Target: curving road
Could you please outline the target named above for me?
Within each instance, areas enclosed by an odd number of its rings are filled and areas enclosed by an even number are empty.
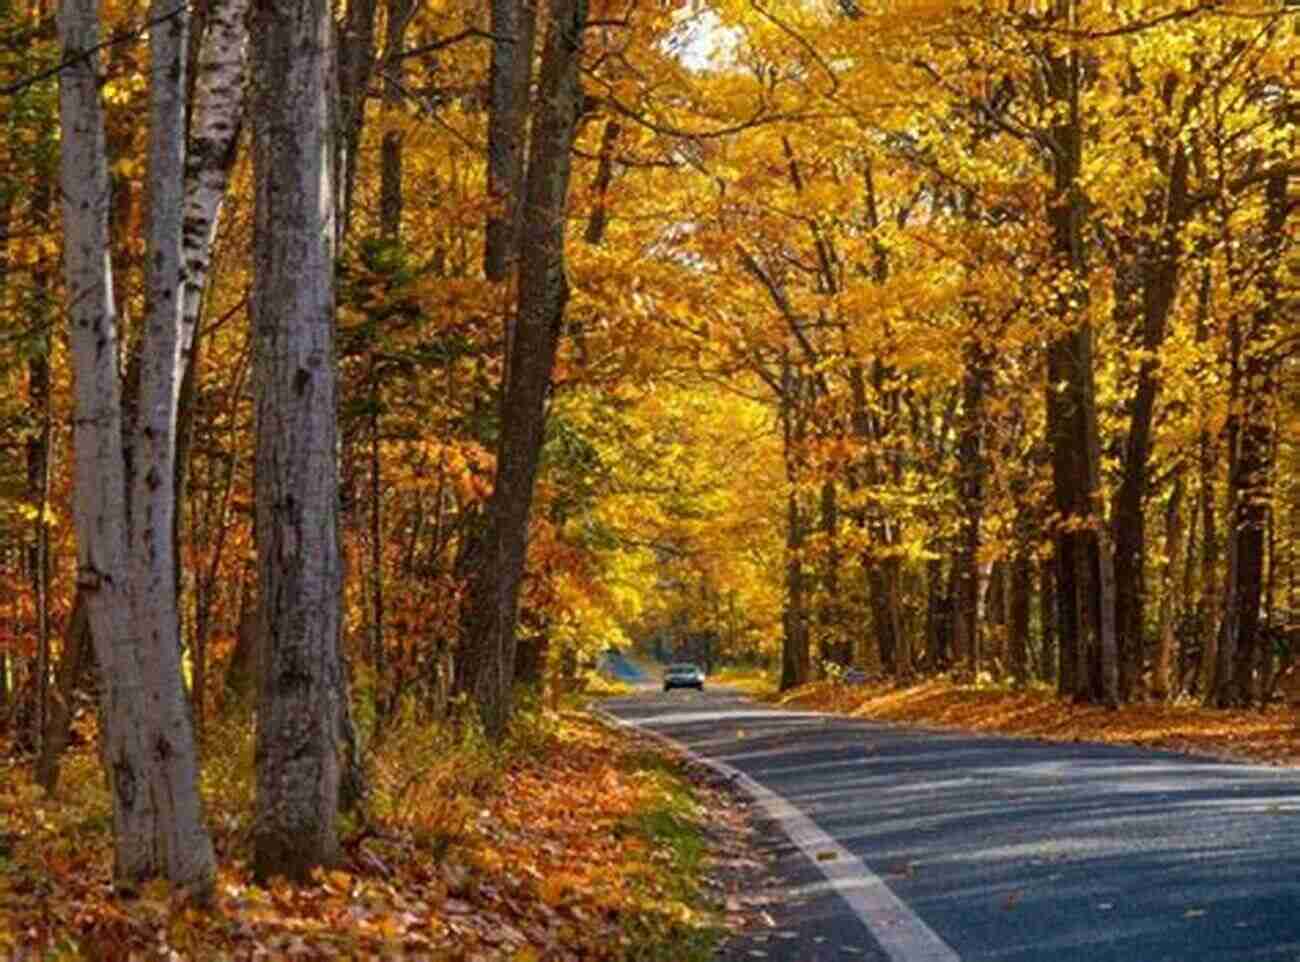
[[[1124,747],[1051,743],[891,726],[832,716],[774,710],[728,691],[643,693],[601,703],[616,718],[671,738],[727,771],[756,797],[763,842],[775,854],[780,896],[771,906],[774,927],[730,948],[728,957],[783,962],[994,962],[1300,962],[1300,770],[1220,763]]]

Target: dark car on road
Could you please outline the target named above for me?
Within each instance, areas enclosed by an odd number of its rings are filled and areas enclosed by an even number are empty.
[[[702,692],[704,683],[704,673],[698,666],[692,663],[674,663],[667,668],[664,675],[663,689],[666,693],[674,688],[693,688]]]

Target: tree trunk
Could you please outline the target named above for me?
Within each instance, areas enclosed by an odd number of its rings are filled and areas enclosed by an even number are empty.
[[[926,561],[926,592],[925,643],[924,663],[931,670],[937,670],[944,666],[946,659],[944,639],[945,628],[944,621],[944,588],[942,560],[936,557]]]
[[[1196,607],[1196,633],[1201,641],[1197,685],[1201,697],[1209,699],[1213,691],[1218,647],[1217,623],[1218,619],[1218,592],[1216,584],[1220,550],[1217,528],[1216,501],[1215,489],[1218,460],[1217,440],[1210,428],[1211,416],[1209,400],[1203,396],[1198,403],[1199,440],[1198,445],[1198,499],[1197,510],[1201,518],[1200,592]],[[1211,300],[1211,269],[1207,266],[1202,269],[1198,292],[1196,341],[1199,346],[1208,340]]]
[[[245,82],[248,53],[247,0],[209,0],[207,29],[202,37],[185,169],[184,212],[182,248],[186,276],[182,314],[181,350],[187,361],[196,339],[203,298],[209,278],[212,250],[245,115]]]
[[[822,532],[827,542],[826,556],[823,563],[821,591],[820,624],[822,637],[821,654],[824,661],[845,668],[851,665],[852,653],[845,641],[846,627],[843,623],[843,609],[839,599],[841,554],[839,543],[839,517],[837,487],[834,480],[829,478],[823,482],[821,502]]]
[[[1289,203],[1287,175],[1273,175],[1266,185],[1265,214],[1259,241],[1262,264],[1255,282],[1259,292],[1249,337],[1243,347],[1241,386],[1242,407],[1236,432],[1237,452],[1230,462],[1230,503],[1233,507],[1233,524],[1229,551],[1230,561],[1225,613],[1226,637],[1219,661],[1232,656],[1219,681],[1219,704],[1248,705],[1254,698],[1256,668],[1260,646],[1260,613],[1263,594],[1266,539],[1271,502],[1274,409],[1277,387],[1274,371],[1277,354],[1275,345],[1276,319],[1281,314],[1279,270]]]
[[[885,602],[885,612],[889,621],[894,657],[894,672],[897,680],[904,683],[911,680],[915,671],[914,645],[903,623],[902,604],[903,576],[901,559],[895,555],[882,560],[883,574],[886,593]]]
[[[369,546],[370,552],[368,578],[370,585],[371,666],[373,670],[372,693],[377,717],[383,718],[384,704],[382,693],[387,682],[384,623],[385,619],[383,560],[383,490],[381,448],[381,403],[379,395],[379,379],[375,356],[372,352],[369,374],[370,397],[369,492],[370,507],[369,518]]]
[[[1033,574],[1033,562],[1027,546],[1022,542],[1018,542],[1011,564],[1009,597],[1008,652],[1009,669],[1014,684],[1021,688],[1028,682],[1030,673],[1029,642],[1030,611]]]
[[[403,158],[404,136],[400,130],[388,130],[384,134],[381,146],[381,175],[380,198],[381,230],[384,237],[395,243],[400,241],[403,206]],[[385,108],[395,110],[400,106],[402,95],[399,83],[406,31],[411,21],[415,0],[388,0],[385,47],[386,55],[383,82],[383,96]]]
[[[346,698],[340,653],[341,562],[338,532],[337,405],[334,271],[335,199],[331,151],[334,121],[330,94],[334,80],[333,43],[329,5],[325,0],[257,1],[252,6],[254,154],[256,207],[252,304],[257,414],[256,481],[260,677],[257,728],[257,786],[253,870],[260,880],[279,875],[305,881],[315,867],[331,864],[338,856],[337,821],[341,775],[338,729]]]
[[[954,613],[955,656],[962,674],[972,681],[978,677],[981,659],[978,638],[979,552],[984,502],[984,488],[987,466],[982,444],[984,399],[988,388],[990,353],[971,335],[963,346],[964,364],[963,370],[961,424],[957,443],[958,483],[960,507]]]
[[[1110,537],[1101,530],[1094,500],[1100,484],[1100,440],[1098,434],[1092,328],[1086,314],[1087,278],[1083,232],[1085,200],[1080,182],[1085,145],[1080,104],[1084,70],[1078,49],[1064,49],[1044,57],[1049,94],[1062,118],[1051,130],[1054,190],[1048,201],[1047,218],[1057,267],[1068,282],[1056,297],[1055,310],[1059,330],[1048,345],[1047,432],[1052,458],[1054,503],[1061,525],[1056,534],[1059,622],[1062,657],[1078,666],[1072,677],[1062,673],[1062,691],[1084,700],[1118,704],[1118,656],[1114,631],[1114,571]],[[1057,20],[1073,26],[1078,14],[1078,0],[1056,0]]]
[[[76,688],[83,676],[94,669],[93,641],[90,634],[88,610],[84,593],[78,591],[74,598],[72,609],[64,636],[55,695],[51,702],[41,749],[36,765],[36,780],[50,796],[57,791],[60,771],[59,761],[70,740]]]
[[[805,524],[797,490],[793,486],[787,496],[786,582],[783,620],[782,668],[780,690],[785,691],[806,683],[811,679],[807,605],[802,557]]]
[[[255,694],[260,673],[258,664],[259,650],[257,601],[249,579],[246,575],[242,580],[239,597],[239,609],[236,621],[235,644],[226,666],[223,682],[223,703],[228,712],[231,706],[248,704]]]
[[[488,196],[493,206],[486,224],[484,273],[488,280],[498,282],[507,278],[510,265],[519,255],[519,237],[523,218],[527,216],[520,204],[524,183],[524,160],[527,153],[530,79],[537,17],[537,0],[491,0],[491,29],[493,40],[490,68],[490,112],[488,126],[488,159],[487,180]],[[586,14],[584,9],[580,16],[585,23]]]
[[[180,585],[180,533],[188,499],[188,472],[197,393],[200,321],[210,274],[212,250],[234,162],[245,111],[245,85],[248,39],[246,19],[249,0],[211,0],[206,9],[206,24],[198,51],[185,172],[182,254],[185,276],[182,299],[181,351],[183,372],[178,410],[174,480],[177,503],[173,518],[172,549],[178,568],[174,579]],[[206,663],[205,634],[199,631],[202,621],[196,617],[192,697],[196,732],[201,740],[205,719]]]
[[[1129,424],[1125,445],[1121,482],[1115,495],[1112,519],[1116,587],[1115,602],[1116,637],[1120,653],[1119,692],[1125,702],[1133,697],[1144,659],[1146,514],[1145,510],[1152,429],[1161,383],[1158,358],[1177,291],[1181,255],[1180,235],[1187,212],[1188,157],[1184,147],[1174,148],[1167,185],[1150,204],[1149,222],[1155,222],[1159,210],[1164,215],[1154,240],[1138,242],[1143,252],[1137,264],[1141,282],[1141,335],[1138,347],[1143,351],[1136,390],[1129,402]]]
[[[147,317],[140,371],[139,404],[135,419],[134,464],[130,536],[133,542],[132,615],[140,641],[145,685],[152,704],[147,735],[156,759],[151,775],[158,813],[158,844],[172,881],[211,887],[215,873],[214,851],[203,823],[202,801],[198,791],[198,761],[182,674],[176,560],[173,554],[173,518],[176,506],[175,447],[182,360],[182,311],[184,271],[182,252],[185,154],[187,15],[173,15],[171,0],[155,0],[150,11],[155,20],[171,15],[171,20],[150,29],[151,98]]]
[[[50,495],[52,424],[51,410],[50,331],[54,314],[52,308],[50,266],[42,262],[33,266],[29,318],[32,331],[37,333],[38,351],[28,362],[28,399],[31,413],[38,419],[27,440],[27,496],[33,513],[31,541],[27,553],[27,570],[35,604],[36,677],[32,740],[38,756],[43,752],[48,708],[50,648],[50,543],[47,511]],[[34,231],[50,231],[53,184],[43,173],[38,180],[30,207],[31,226]]]
[[[1054,559],[1049,558],[1039,562],[1039,612],[1041,636],[1039,674],[1044,681],[1051,682],[1056,681],[1058,676],[1058,665],[1057,624],[1058,608],[1056,596],[1056,567]]]
[[[614,163],[614,147],[621,133],[621,126],[616,120],[607,119],[603,130],[597,170],[591,189],[593,196],[592,206],[583,239],[590,245],[602,244],[608,222],[608,193],[613,179]]]
[[[14,198],[11,191],[0,192],[0,298],[4,295],[9,279],[9,268],[8,247],[11,236],[11,222]],[[7,650],[0,650],[0,733],[5,733],[9,724],[11,689],[9,676],[10,668],[10,660]]]
[[[76,388],[74,427],[78,585],[85,596],[90,629],[106,683],[104,755],[113,789],[116,879],[127,886],[162,873],[203,900],[210,894],[216,867],[197,792],[197,761],[181,677],[173,560],[170,553],[181,299],[181,198],[187,13],[157,2],[152,9],[150,162],[149,317],[142,347],[141,389],[144,411],[131,440],[138,469],[128,491],[124,453],[122,393],[117,371],[118,341],[108,241],[109,186],[103,122],[93,51],[99,34],[95,4],[68,0],[60,12],[60,36],[68,66],[60,73],[66,283]]]
[[[1261,707],[1266,706],[1275,687],[1277,675],[1277,639],[1278,633],[1276,599],[1278,554],[1277,545],[1277,511],[1275,506],[1268,514],[1264,562],[1267,573],[1261,605],[1260,648],[1258,666],[1257,698]]]
[[[400,686],[389,674],[385,634],[385,599],[382,462],[381,449],[383,403],[378,363],[372,342],[368,382],[370,391],[369,497],[370,501],[369,560],[371,643],[370,647],[374,681],[372,686],[378,727],[382,725],[388,712],[395,708]],[[403,135],[397,129],[384,132],[381,148],[380,193],[380,229],[383,240],[395,250],[401,247],[403,153]],[[383,75],[384,103],[387,108],[396,110],[402,100],[398,78],[406,28],[410,21],[411,3],[406,0],[391,0],[387,5],[386,30],[386,62]],[[389,699],[384,697],[385,688],[391,693]]]
[[[1183,552],[1184,529],[1181,508],[1185,484],[1180,470],[1166,504],[1165,515],[1165,559],[1162,567],[1157,646],[1152,672],[1151,685],[1152,698],[1160,702],[1168,700],[1173,693],[1173,674],[1175,639],[1175,620],[1178,564]]]
[[[31,542],[28,547],[27,567],[35,604],[36,665],[35,706],[32,714],[34,747],[38,755],[42,752],[48,711],[50,656],[50,550],[47,511],[50,496],[51,410],[50,371],[48,353],[44,353],[28,362],[29,382],[29,399],[33,412],[39,412],[37,427],[29,437],[27,447],[27,493],[33,513]],[[48,317],[36,319],[44,328],[48,323]],[[44,292],[39,290],[36,296],[43,300]],[[47,349],[50,339],[42,337]]]
[[[209,514],[205,532],[214,543],[210,546],[206,569],[194,572],[193,630],[191,652],[193,668],[193,690],[191,694],[197,735],[202,742],[206,720],[206,693],[209,662],[208,641],[214,597],[217,592],[225,550],[231,528],[228,522],[236,475],[241,459],[240,450],[235,437],[237,421],[235,410],[243,394],[245,382],[248,375],[249,355],[245,349],[236,365],[227,396],[225,415],[232,452],[225,462],[223,475],[216,492],[209,496],[207,507]],[[244,582],[248,579],[241,579],[239,633],[232,664],[237,660],[243,640],[245,601]],[[254,675],[250,674],[247,694],[251,692]],[[213,499],[218,501],[213,518]]]
[[[509,344],[496,475],[490,500],[482,553],[469,590],[466,646],[477,704],[489,738],[502,738],[511,715],[518,597],[526,556],[529,520],[546,419],[546,404],[569,292],[565,264],[565,216],[571,172],[571,148],[581,104],[579,73],[582,40],[587,14],[587,0],[552,0],[540,81],[540,101],[530,146],[522,220],[520,270],[514,335]]]
[[[365,108],[375,61],[375,27],[378,5],[375,0],[348,0],[343,20],[337,27],[335,77],[336,123],[332,136],[333,166],[333,188],[337,193],[332,205],[336,249],[341,251],[351,227],[359,151],[365,123]]]
[[[888,675],[897,677],[899,673],[898,649],[895,620],[893,616],[894,607],[891,603],[890,587],[885,567],[885,561],[869,554],[863,559],[870,597],[872,632],[881,667]]]
[[[984,634],[986,640],[983,646],[984,665],[995,681],[1001,681],[1006,669],[1007,646],[1008,606],[1007,565],[1001,560],[982,566],[986,572],[981,592],[984,610],[981,619],[988,629]]]

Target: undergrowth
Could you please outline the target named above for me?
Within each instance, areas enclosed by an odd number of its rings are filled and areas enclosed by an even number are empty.
[[[776,673],[762,668],[754,667],[729,667],[720,670],[709,677],[708,682],[736,689],[750,695],[761,696],[774,694],[778,687],[778,677]]]
[[[546,711],[535,705],[521,714],[504,744],[493,747],[471,725],[421,724],[408,717],[389,727],[369,755],[369,795],[363,811],[341,820],[342,860],[308,885],[256,885],[247,868],[254,800],[253,725],[248,717],[219,718],[210,726],[205,744],[202,786],[219,861],[216,903],[204,914],[173,901],[163,883],[146,884],[134,899],[113,894],[109,800],[93,749],[84,746],[69,754],[59,795],[50,799],[31,781],[28,764],[9,758],[0,770],[0,958],[57,960],[126,958],[227,959],[377,955],[385,958],[517,962],[606,959],[612,962],[705,962],[718,939],[715,916],[701,893],[706,850],[700,828],[705,815],[674,763],[575,712]]]
[[[687,783],[678,773],[674,763],[654,751],[644,750],[625,756],[624,768],[643,786],[651,803],[623,818],[615,828],[621,837],[643,840],[656,855],[662,870],[642,880],[640,894],[662,907],[658,915],[630,919],[628,929],[633,941],[627,958],[639,962],[706,962],[713,959],[723,932],[712,920],[702,921],[689,907],[700,902],[707,850],[700,826],[705,814]]]

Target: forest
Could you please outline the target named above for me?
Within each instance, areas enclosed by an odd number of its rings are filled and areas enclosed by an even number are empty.
[[[125,888],[162,878],[206,902],[234,843],[211,824],[228,803],[254,878],[317,879],[384,791],[385,764],[413,749],[451,758],[468,737],[500,747],[578,690],[604,650],[639,648],[773,670],[782,692],[855,669],[892,686],[942,676],[963,684],[1051,689],[1067,704],[1197,703],[1214,709],[1271,708],[1300,648],[1300,14],[1292,0],[457,0],[0,0],[0,748],[53,798],[72,777],[102,783],[114,879]],[[211,786],[228,738],[248,748],[248,797],[214,803]]]

